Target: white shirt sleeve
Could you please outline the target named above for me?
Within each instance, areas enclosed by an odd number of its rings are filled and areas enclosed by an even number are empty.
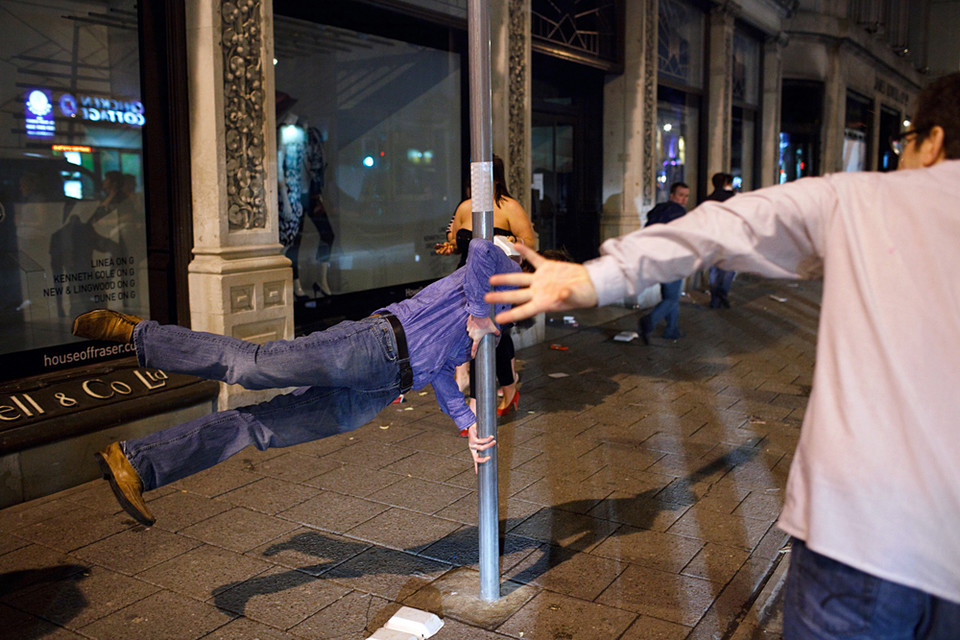
[[[705,202],[683,217],[668,224],[654,225],[604,242],[600,249],[601,257],[584,264],[597,291],[599,306],[618,302],[628,296],[636,295],[651,285],[680,279],[700,269],[715,265],[729,270],[750,272],[773,278],[806,278],[821,275],[826,223],[838,207],[837,193],[828,178],[806,178],[798,181],[739,195],[724,202]]]

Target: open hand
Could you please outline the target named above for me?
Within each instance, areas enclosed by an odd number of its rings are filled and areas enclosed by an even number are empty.
[[[532,273],[509,273],[493,275],[490,279],[491,286],[506,285],[522,288],[504,291],[494,291],[486,294],[485,301],[496,304],[511,304],[512,308],[498,314],[495,319],[499,323],[510,323],[529,318],[541,312],[591,307],[597,305],[597,293],[585,267],[576,263],[549,260],[521,244],[514,244],[518,251],[536,270]]]

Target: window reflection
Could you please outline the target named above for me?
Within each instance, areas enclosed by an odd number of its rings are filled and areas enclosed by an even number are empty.
[[[40,355],[45,370],[84,363],[71,335],[72,317],[86,310],[103,307],[149,317],[146,230],[143,195],[142,127],[148,117],[140,100],[137,9],[134,0],[112,2],[106,14],[103,2],[51,0],[42,4],[7,0],[0,4],[0,23],[5,45],[0,58],[10,72],[2,75],[0,100],[11,109],[13,126],[0,129],[0,278],[0,356],[38,349],[58,349]]]
[[[438,278],[454,270],[457,258],[435,256],[432,246],[445,240],[445,230],[461,193],[460,98],[460,60],[457,54],[386,38],[276,15],[275,19],[280,239],[293,263],[300,297],[310,299]]]
[[[685,182],[694,190],[697,183],[698,133],[699,110],[695,105],[693,98],[682,93],[672,91],[660,87],[657,113],[657,153],[658,161],[656,181],[657,195],[657,203],[668,200],[670,185],[676,182]]]

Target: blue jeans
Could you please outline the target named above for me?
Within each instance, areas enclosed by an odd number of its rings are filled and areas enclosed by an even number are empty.
[[[727,297],[731,287],[733,280],[736,275],[736,271],[728,271],[712,265],[709,270],[709,281],[711,293],[710,307],[717,308],[727,302]]]
[[[295,445],[352,430],[370,421],[400,394],[401,387],[396,338],[386,318],[369,318],[356,322],[346,321],[328,329],[289,341],[276,341],[261,345],[226,336],[205,333],[149,321],[138,324],[133,335],[140,365],[241,385],[249,389],[301,387],[262,403],[218,412],[139,438],[120,443],[146,490],[154,489],[216,465],[250,445],[262,449]]]
[[[794,538],[785,592],[783,623],[784,640],[821,640],[834,639],[855,640],[946,640],[960,637],[960,605],[909,587],[878,578],[809,550],[802,540]]]
[[[671,282],[660,284],[662,299],[646,317],[649,322],[648,326],[652,329],[658,325],[662,319],[666,319],[666,327],[663,333],[664,338],[675,339],[680,337],[678,321],[679,315],[679,297],[682,286],[682,279]]]

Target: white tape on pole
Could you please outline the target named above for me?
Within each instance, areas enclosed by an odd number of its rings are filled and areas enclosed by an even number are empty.
[[[471,202],[473,212],[484,212],[493,211],[493,182],[492,178],[493,162],[473,162],[470,167],[471,171]]]

